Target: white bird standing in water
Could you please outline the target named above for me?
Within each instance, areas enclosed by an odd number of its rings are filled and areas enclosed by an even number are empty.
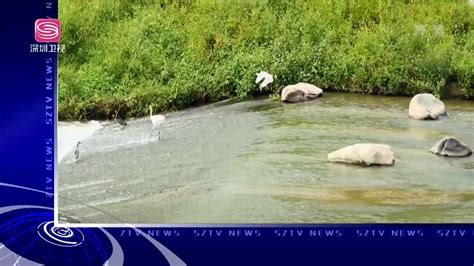
[[[77,162],[79,158],[79,145],[83,142],[79,141],[78,141],[74,150],[75,160]]]
[[[152,123],[152,134],[155,127],[160,124],[165,120],[165,116],[163,115],[153,115],[153,112],[151,104],[149,107],[150,111],[150,119]],[[158,131],[158,138],[160,138],[160,131]]]
[[[255,75],[257,75],[257,77],[255,83],[258,84],[260,83],[259,88],[262,89],[266,87],[270,84],[273,83],[273,76],[267,72],[265,71],[261,71]]]

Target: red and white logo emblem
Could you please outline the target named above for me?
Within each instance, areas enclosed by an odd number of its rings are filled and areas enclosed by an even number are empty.
[[[35,23],[35,40],[38,42],[57,42],[60,40],[61,34],[61,25],[59,20],[57,19],[37,19]]]

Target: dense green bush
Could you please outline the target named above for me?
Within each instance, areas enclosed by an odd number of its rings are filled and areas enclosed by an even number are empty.
[[[285,85],[302,81],[310,82],[326,89],[364,93],[391,95],[411,95],[421,92],[438,93],[448,82],[455,81],[461,85],[464,98],[474,97],[474,8],[465,0],[419,0],[293,0],[240,1],[224,0],[60,0],[60,16],[64,32],[62,42],[66,47],[66,53],[60,55],[59,82],[59,115],[61,119],[109,118],[119,109],[122,116],[144,116],[150,103],[159,111],[173,110],[234,97],[250,97],[263,93],[279,93]],[[260,92],[254,82],[256,72],[266,70],[275,75],[275,82],[269,91]]]

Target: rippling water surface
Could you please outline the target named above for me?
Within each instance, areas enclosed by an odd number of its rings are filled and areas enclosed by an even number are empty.
[[[161,139],[151,136],[151,123],[145,119],[132,120],[122,131],[117,125],[108,125],[83,142],[80,161],[76,163],[64,163],[59,166],[59,213],[86,223],[312,223],[377,222],[474,222],[474,157],[462,158],[447,158],[435,156],[428,151],[441,136],[452,135],[474,148],[474,102],[454,101],[446,103],[450,119],[435,121],[420,121],[407,118],[410,98],[371,96],[328,93],[318,100],[299,104],[288,104],[267,100],[221,103],[168,114],[166,120],[160,127]],[[326,159],[327,154],[339,148],[361,142],[391,144],[397,161],[393,167],[366,167],[329,163]]]

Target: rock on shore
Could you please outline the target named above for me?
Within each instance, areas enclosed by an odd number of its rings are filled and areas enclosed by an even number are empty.
[[[356,144],[337,150],[333,152],[328,155],[328,161],[332,162],[336,162],[356,164],[361,164],[369,166],[372,165],[393,165],[395,161],[393,152],[391,147],[387,145],[379,144],[365,143],[360,144]]]
[[[453,137],[447,136],[437,141],[433,147],[431,148],[431,152],[437,155],[443,156],[454,157],[464,157],[469,156],[472,154],[472,150],[463,143],[455,138]]]
[[[323,95],[323,90],[314,85],[307,83],[297,83],[297,84],[286,86],[283,90],[281,94],[281,101],[286,102],[294,103],[295,102],[300,102],[314,99]]]
[[[439,117],[447,115],[446,110],[444,103],[433,95],[428,93],[418,94],[413,97],[410,102],[409,109],[409,116],[416,119],[425,120],[437,120]]]

